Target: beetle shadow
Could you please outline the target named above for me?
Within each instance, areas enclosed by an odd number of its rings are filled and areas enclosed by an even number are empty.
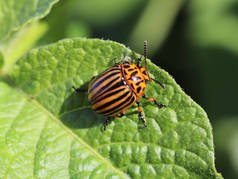
[[[91,128],[95,126],[100,126],[103,130],[103,125],[106,119],[106,117],[95,113],[91,108],[91,107],[88,101],[88,95],[87,91],[83,92],[77,92],[73,90],[69,90],[71,91],[71,95],[66,99],[65,99],[63,104],[62,104],[59,116],[60,120],[67,126],[72,129],[76,129]],[[126,113],[126,117],[127,115],[130,119],[130,116],[136,115],[138,114],[136,105],[134,106],[132,111]],[[82,91],[87,88],[87,84],[80,88]],[[144,105],[150,104],[152,103],[147,101],[143,103],[145,104]],[[138,124],[140,124],[140,121],[138,117]],[[141,126],[143,127],[142,123]]]
[[[103,127],[103,124],[106,118],[97,114],[92,110],[90,105],[88,102],[88,93],[86,92],[80,92],[72,91],[72,94],[66,99],[62,105],[59,116],[60,120],[67,126],[70,128],[78,129],[81,128],[90,128],[97,125],[102,125]],[[82,88],[85,89],[87,88]]]

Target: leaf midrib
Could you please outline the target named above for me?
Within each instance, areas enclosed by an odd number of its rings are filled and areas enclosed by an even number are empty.
[[[112,164],[96,151],[89,145],[83,140],[78,136],[72,132],[69,128],[62,124],[59,119],[46,109],[37,101],[33,99],[34,100],[31,100],[39,109],[53,120],[65,131],[70,135],[77,141],[81,144],[85,146],[87,148],[100,159],[110,168],[121,176],[122,178],[127,179],[128,177],[117,168],[115,168]],[[19,89],[18,91],[19,91],[25,96],[29,96],[25,92]]]

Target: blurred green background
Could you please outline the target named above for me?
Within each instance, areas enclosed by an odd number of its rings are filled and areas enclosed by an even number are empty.
[[[110,39],[124,44],[139,53],[143,54],[143,41],[148,40],[148,47],[149,57],[156,64],[170,73],[184,90],[189,95],[199,104],[204,108],[208,115],[213,127],[215,146],[216,166],[219,173],[220,171],[225,178],[238,178],[238,112],[236,103],[238,99],[238,0],[208,0],[204,1],[198,0],[151,0],[147,1],[135,0],[86,0],[68,0],[66,1],[61,1],[55,5],[49,15],[40,21],[36,28],[42,29],[41,38],[36,42],[35,46],[51,43],[64,38],[79,37]]]

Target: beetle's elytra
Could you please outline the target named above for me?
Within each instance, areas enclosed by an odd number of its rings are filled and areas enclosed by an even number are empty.
[[[109,122],[113,117],[122,117],[125,113],[127,109],[131,107],[136,102],[138,106],[138,114],[139,118],[143,123],[146,127],[146,121],[142,113],[142,109],[140,106],[140,97],[144,98],[155,103],[159,108],[164,107],[165,105],[158,103],[155,98],[151,97],[150,98],[146,97],[145,92],[146,87],[147,83],[153,81],[157,83],[164,88],[164,86],[158,81],[150,77],[147,71],[146,55],[147,49],[147,40],[144,43],[144,58],[145,62],[143,67],[141,66],[142,56],[138,59],[137,64],[127,62],[121,63],[117,63],[113,66],[107,69],[99,75],[97,77],[93,77],[88,86],[88,98],[89,102],[92,106],[92,109],[97,113],[106,116],[107,118],[104,124],[104,130]],[[77,92],[82,91],[73,87]]]

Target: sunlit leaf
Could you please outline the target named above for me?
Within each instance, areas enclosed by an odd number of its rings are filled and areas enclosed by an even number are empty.
[[[162,82],[166,88],[162,89],[158,84],[150,83],[146,92],[147,96],[153,96],[160,102],[168,106],[160,110],[155,106],[147,101],[142,101],[143,110],[149,127],[144,127],[138,119],[136,107],[131,108],[124,117],[114,119],[105,132],[101,130],[105,118],[94,113],[90,108],[85,93],[77,94],[73,91],[72,86],[83,87],[93,76],[98,74],[113,64],[112,58],[117,57],[119,62],[123,55],[129,55],[131,50],[122,45],[114,42],[95,39],[66,39],[51,45],[32,50],[25,56],[20,59],[10,73],[8,79],[10,86],[4,83],[0,83],[0,177],[11,178],[109,178],[115,177],[120,178],[223,178],[216,171],[214,164],[214,152],[212,130],[206,114],[201,107],[185,94],[168,73],[149,62],[149,71],[152,76]]]

